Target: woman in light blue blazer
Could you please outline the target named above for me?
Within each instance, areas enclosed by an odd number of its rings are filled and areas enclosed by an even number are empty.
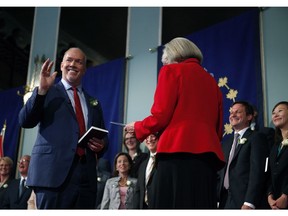
[[[137,179],[129,176],[130,171],[133,164],[131,157],[128,153],[121,152],[117,154],[114,160],[114,177],[108,179],[106,183],[102,200],[101,205],[101,209],[133,209],[133,201],[136,195],[135,191]]]

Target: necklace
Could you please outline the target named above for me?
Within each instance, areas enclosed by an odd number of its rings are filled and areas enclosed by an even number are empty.
[[[127,178],[123,178],[121,177],[119,182],[119,186],[123,187],[127,186]]]

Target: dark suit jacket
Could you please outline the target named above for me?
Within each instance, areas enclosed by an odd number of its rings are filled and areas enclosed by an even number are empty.
[[[256,123],[256,127],[255,130],[260,132],[264,134],[265,134],[266,137],[269,145],[270,151],[273,145],[274,145],[275,129],[270,127],[261,127],[260,129]]]
[[[283,193],[287,195],[288,195],[288,146],[284,146],[280,152],[280,153],[277,157],[279,144],[280,143],[273,145],[272,149],[271,149],[269,165],[271,170],[271,183],[268,192],[273,194],[273,198],[275,199],[279,198],[282,194]]]
[[[257,209],[267,205],[263,201],[263,197],[265,197],[266,184],[268,176],[265,170],[266,159],[269,155],[269,148],[267,140],[264,134],[253,131],[249,128],[246,131],[242,137],[248,140],[243,144],[238,144],[236,148],[235,153],[230,165],[229,170],[229,182],[230,200],[227,201],[228,205],[226,208],[233,209],[240,209],[244,202],[248,202],[254,205]],[[224,168],[219,172],[220,176],[220,186],[218,191],[220,198],[220,206],[225,206],[225,203],[223,203],[223,194],[222,196],[224,178],[227,166],[227,163]],[[224,141],[222,146],[226,161],[228,161],[229,155],[233,140],[233,136],[232,136]]]
[[[7,191],[10,186],[11,182],[12,182],[13,178],[9,178],[0,188],[0,209],[3,208],[4,201]]]
[[[134,157],[133,161],[133,165],[130,171],[130,176],[136,178],[138,178],[139,168],[142,162],[148,157],[148,153],[141,152],[136,154],[138,155]]]
[[[106,183],[109,178],[111,178],[111,173],[103,170],[98,169],[97,176],[97,189],[96,204],[95,208],[99,209],[101,208],[101,204],[105,187]]]
[[[32,128],[39,125],[38,133],[35,144],[33,147],[29,168],[27,182],[27,186],[39,187],[56,188],[62,185],[66,178],[71,167],[75,154],[79,136],[79,128],[74,110],[73,109],[71,102],[61,81],[51,87],[45,96],[38,95],[38,88],[35,88],[32,95],[25,105],[21,110],[19,114],[19,122],[21,127],[28,128]],[[84,92],[86,100],[88,112],[88,129],[91,125],[102,128],[105,128],[102,110],[99,100],[96,105],[90,101],[95,100]],[[86,160],[88,165],[90,182],[90,191],[97,191],[96,178],[97,180],[96,161],[95,154],[88,148],[86,148]],[[107,141],[106,145],[102,152],[103,153],[107,148]]]
[[[145,200],[144,201],[145,196],[146,184],[146,168],[150,157],[149,155],[141,164],[138,171],[138,179],[136,187],[136,195],[134,201],[134,208],[137,209],[143,209]],[[155,166],[151,172],[151,173],[147,186],[147,192],[148,202],[151,203],[149,206],[150,209],[152,204],[153,205],[153,197],[154,192],[153,183],[153,178],[155,178],[156,172]]]
[[[31,188],[25,187],[25,188],[20,198],[19,195],[19,189],[20,179],[14,179],[10,184],[5,197],[3,205],[3,208],[8,209],[27,209],[27,202],[30,197],[32,190]]]

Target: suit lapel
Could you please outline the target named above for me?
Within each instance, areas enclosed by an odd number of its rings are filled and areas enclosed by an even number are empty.
[[[75,119],[77,121],[76,115],[75,113],[71,102],[65,88],[61,81],[60,81],[55,85],[58,92],[59,92],[59,96],[60,95],[65,99],[67,108],[72,115]]]
[[[90,104],[90,98],[88,94],[82,89],[83,91],[83,95],[84,93],[87,108],[88,116],[88,124],[87,122],[88,128],[91,127],[92,123],[92,118],[93,120],[92,115],[93,111],[92,110],[92,106]]]
[[[234,159],[238,154],[243,146],[249,142],[250,142],[249,138],[250,136],[253,132],[249,127],[245,132],[241,138],[241,139],[245,138],[247,139],[245,143],[243,144],[239,144],[239,141],[236,147],[233,159],[234,161]]]

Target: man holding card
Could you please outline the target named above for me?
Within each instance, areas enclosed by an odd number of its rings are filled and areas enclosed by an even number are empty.
[[[32,128],[39,125],[38,135],[34,146],[32,152],[28,176],[27,185],[33,189],[36,195],[37,209],[90,209],[95,207],[96,194],[97,190],[96,156],[101,157],[108,147],[108,140],[107,135],[102,139],[93,138],[83,145],[79,146],[78,143],[79,138],[92,126],[105,129],[102,110],[100,102],[90,97],[82,88],[81,81],[86,69],[86,57],[82,50],[78,48],[70,48],[64,55],[61,65],[62,77],[61,81],[55,84],[54,83],[57,72],[50,73],[54,62],[47,59],[41,68],[39,86],[35,88],[31,97],[19,113],[19,119],[20,125],[24,128]]]

